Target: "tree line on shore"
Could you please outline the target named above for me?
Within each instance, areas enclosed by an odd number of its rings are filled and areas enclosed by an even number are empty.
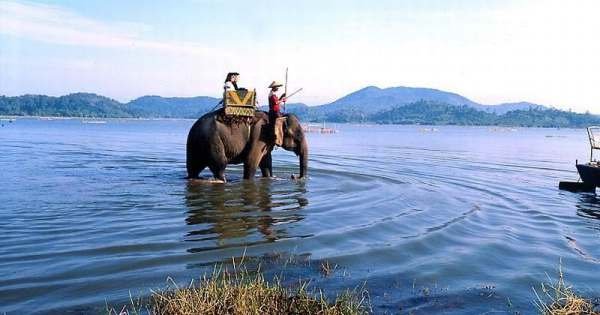
[[[486,125],[544,127],[583,127],[600,124],[600,116],[587,113],[577,113],[547,108],[533,107],[508,111],[502,114],[481,110],[473,106],[450,104],[438,101],[420,100],[404,104],[386,106],[374,113],[371,109],[376,106],[365,100],[364,104],[349,106],[307,106],[303,104],[288,104],[286,110],[299,116],[302,121],[313,122],[404,124],[455,125]],[[58,97],[39,95],[27,95],[15,97],[0,96],[0,116],[59,116],[82,117],[118,118],[197,118],[214,108],[218,108],[219,99],[211,97],[167,98],[156,96],[144,96],[127,103],[122,103],[103,96],[87,93],[77,93]]]

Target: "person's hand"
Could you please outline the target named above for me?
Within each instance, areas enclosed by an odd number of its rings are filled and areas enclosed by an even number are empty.
[[[287,98],[286,100],[286,97],[282,97],[281,100],[282,102],[286,102]]]

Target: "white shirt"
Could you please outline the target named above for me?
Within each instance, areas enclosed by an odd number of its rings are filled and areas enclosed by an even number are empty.
[[[235,90],[235,88],[233,84],[231,83],[233,82],[228,81],[226,82],[225,82],[224,86],[224,90],[225,92],[229,90]]]

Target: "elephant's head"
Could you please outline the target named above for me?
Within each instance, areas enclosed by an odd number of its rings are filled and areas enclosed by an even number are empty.
[[[308,152],[308,144],[306,139],[300,122],[296,116],[292,114],[286,114],[287,120],[286,124],[284,124],[283,137],[283,141],[282,146],[285,150],[292,151],[299,157],[300,178],[304,178],[307,174]]]

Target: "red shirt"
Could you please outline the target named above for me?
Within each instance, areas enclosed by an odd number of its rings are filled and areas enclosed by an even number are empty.
[[[276,94],[274,93],[272,93],[269,97],[269,110],[274,112],[279,113],[280,111],[280,101]]]

